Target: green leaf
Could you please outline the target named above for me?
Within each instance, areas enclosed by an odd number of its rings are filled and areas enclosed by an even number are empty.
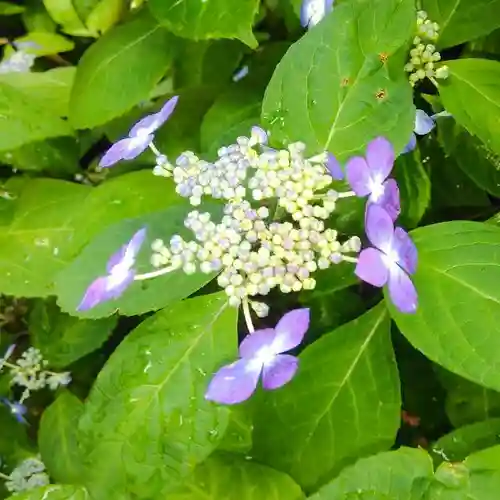
[[[74,134],[66,122],[59,118],[56,114],[49,111],[36,100],[28,96],[22,91],[0,80],[0,151],[6,151],[11,150],[31,142],[53,137],[68,136]]]
[[[45,7],[54,21],[58,24],[62,26],[63,31],[74,36],[93,36],[86,27],[76,11],[72,0],[43,0]]]
[[[485,420],[491,417],[500,417],[500,393],[496,391],[483,387],[444,370],[440,370],[439,373],[441,381],[447,392],[445,401],[446,411],[449,419],[453,426],[458,427],[475,422]]]
[[[5,16],[18,14],[24,12],[25,8],[23,5],[17,5],[12,3],[0,1],[0,16]]]
[[[71,239],[75,230],[72,221],[76,212],[81,210],[82,203],[88,195],[91,188],[82,185],[50,179],[34,179],[24,184],[17,198],[8,202],[14,204],[14,211],[11,223],[0,232],[0,291],[4,294],[28,297],[42,297],[51,294],[54,275],[65,266],[66,253],[72,245]]]
[[[24,2],[26,5],[26,9],[22,16],[23,23],[27,32],[56,32],[56,24],[50,16],[45,8],[44,4],[38,0],[27,0]]]
[[[65,37],[55,33],[39,32],[31,32],[23,37],[16,38],[16,42],[24,43],[28,42],[36,45],[23,47],[23,52],[33,54],[39,57],[41,56],[52,55],[73,50],[75,46],[73,41]],[[58,68],[60,70],[66,68]]]
[[[417,499],[416,490],[421,492],[432,478],[433,474],[432,459],[423,449],[403,448],[397,450],[383,453],[367,458],[359,460],[356,464],[343,470],[340,475],[309,498],[313,500],[354,500],[367,498],[380,499],[402,500]]]
[[[500,295],[498,284],[500,277],[500,267],[497,262],[500,249],[500,229],[492,225],[465,221],[453,221],[420,228],[411,233],[418,250],[418,269],[413,278],[419,297],[419,305],[415,314],[400,314],[388,300],[390,311],[400,330],[412,344],[429,358],[449,370],[477,383],[500,391],[500,374],[495,354],[500,346]]]
[[[91,500],[87,492],[83,487],[66,485],[49,485],[51,486],[40,487],[24,493],[20,493],[9,497],[7,500]]]
[[[82,451],[91,469],[89,478],[93,487],[101,493],[119,488],[144,498],[159,498],[158,494],[166,488],[175,487],[177,482],[187,475],[213,451],[222,437],[227,426],[229,415],[228,408],[215,405],[205,400],[204,394],[212,373],[236,354],[237,336],[236,328],[237,310],[227,306],[227,295],[215,294],[180,302],[148,318],[124,340],[112,355],[99,375],[88,399],[80,425],[82,436]]]
[[[300,367],[297,376],[284,388],[274,392],[263,394],[254,414],[254,448],[251,455],[262,462],[288,473],[309,492],[326,481],[346,464],[361,456],[388,448],[392,443],[400,421],[400,396],[398,376],[390,340],[390,324],[384,307],[379,305],[356,320],[345,325],[322,337],[304,350],[300,357]]]
[[[438,47],[444,48],[458,45],[466,41],[474,39],[487,34],[500,27],[500,0],[475,0],[472,2],[468,0],[423,0],[423,8],[428,14],[431,20],[438,23],[440,27],[438,43]]]
[[[16,88],[16,89],[24,94],[26,98],[35,101],[37,106],[43,107],[60,117],[64,117],[68,115],[68,110],[70,94],[71,89],[75,75],[75,67],[67,67],[65,68],[56,68],[45,72],[11,73],[0,75],[0,85],[4,83]]]
[[[243,498],[247,500],[303,500],[305,497],[299,486],[287,475],[262,465],[251,462],[235,455],[225,454],[214,454],[205,462],[195,469],[194,474],[186,481],[186,485],[168,495],[168,500],[226,500]]]
[[[79,449],[77,431],[78,422],[83,412],[84,404],[67,390],[59,395],[55,401],[43,412],[38,433],[38,444],[42,459],[51,477],[58,482],[68,484],[79,484],[82,479],[82,458]]]
[[[150,214],[137,218],[124,220],[104,230],[87,245],[79,256],[57,276],[55,290],[58,297],[58,303],[62,310],[76,316],[84,318],[103,318],[118,311],[123,315],[131,316],[158,309],[182,299],[195,292],[213,278],[214,274],[208,275],[199,272],[191,275],[184,274],[181,269],[150,280],[134,282],[119,299],[107,301],[85,312],[76,312],[77,307],[90,283],[96,278],[105,274],[107,262],[116,251],[129,241],[133,234],[142,227],[147,227],[147,238],[138,258],[136,267],[138,274],[153,271],[150,262],[152,241],[159,238],[168,242],[174,234],[179,234],[185,238],[193,237],[184,227],[184,222],[187,212],[185,205],[171,207],[163,211]]]
[[[91,128],[104,123],[123,114],[146,98],[165,73],[172,62],[173,48],[173,37],[146,13],[130,21],[114,28],[92,45],[85,53],[78,66],[70,103],[70,120],[76,128]]]
[[[252,48],[257,48],[257,42],[252,31],[252,26],[259,7],[259,0],[238,0],[237,4],[229,0],[212,0],[208,3],[200,4],[199,0],[185,0],[181,2],[174,0],[151,0],[149,4],[152,12],[158,20],[176,35],[197,40],[217,38],[237,38]]]
[[[86,20],[86,24],[89,30],[93,33],[101,34],[106,32],[116,24],[127,10],[127,4],[126,0],[101,0],[90,13]]]
[[[0,434],[0,454],[2,457],[2,464],[14,469],[30,450],[31,446],[27,433],[26,426],[17,421],[8,408],[3,403],[0,407],[0,424],[2,431]],[[3,348],[2,355],[6,351]]]
[[[219,450],[235,453],[246,453],[252,448],[252,438],[253,422],[250,414],[245,406],[234,406],[231,410],[228,426],[226,431],[218,447]]]
[[[428,174],[421,160],[419,151],[418,149],[413,152],[399,156],[396,160],[393,174],[398,183],[400,193],[402,209],[399,221],[400,224],[407,228],[414,228],[420,221],[424,215],[430,204],[431,198],[431,182]]]
[[[498,133],[498,124],[500,120],[500,62],[482,59],[462,59],[447,62],[450,74],[449,78],[439,87],[440,95],[445,109],[452,114],[455,120],[464,127],[470,134],[475,135],[484,142],[486,146],[496,154],[500,154],[500,137]]]
[[[382,3],[377,0],[359,0],[336,5],[334,15],[327,16],[322,22],[291,47],[277,68],[267,89],[264,101],[262,120],[270,130],[274,141],[282,143],[303,140],[313,153],[329,150],[342,160],[355,153],[362,152],[367,143],[377,135],[383,135],[393,143],[396,151],[400,151],[407,143],[413,129],[414,113],[411,88],[401,69],[402,65],[401,55],[397,50],[406,45],[413,32],[415,20],[414,2],[410,0],[389,0]],[[384,64],[381,60],[381,55],[388,59]]]
[[[489,448],[478,451],[468,457],[464,462],[467,467],[471,470],[495,470],[500,471],[500,444]]]
[[[42,352],[43,356],[49,363],[51,367],[62,368],[67,366],[100,347],[108,338],[116,325],[116,318],[112,317],[99,320],[82,320],[62,313],[53,300],[44,301],[40,300],[35,303],[29,318],[29,326],[33,344]]]
[[[463,171],[475,184],[496,197],[500,197],[500,156],[493,153],[488,148],[483,142],[476,137],[469,134],[466,130],[449,120],[446,122],[441,121],[439,125],[445,150],[448,155],[452,155],[457,164]]]
[[[500,418],[496,418],[468,425],[457,429],[437,440],[432,446],[433,455],[440,461],[445,460],[453,462],[466,459],[465,458],[471,453],[493,445],[500,444]]]
[[[203,120],[201,128],[201,148],[210,155],[216,155],[217,151],[221,146],[231,144],[235,142],[238,136],[249,136],[251,127],[259,123],[262,98],[262,93],[257,89],[251,88],[233,87],[226,92],[220,95],[213,105],[206,114]]]

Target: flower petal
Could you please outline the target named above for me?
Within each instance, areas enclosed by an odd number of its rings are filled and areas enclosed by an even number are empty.
[[[262,145],[263,145],[267,144],[268,140],[268,135],[266,131],[260,127],[254,125],[251,129],[251,134],[249,144],[250,148],[257,144]]]
[[[389,294],[392,301],[399,311],[405,313],[414,313],[416,310],[418,301],[417,292],[409,276],[400,268],[394,265],[390,271],[388,284]]]
[[[314,26],[320,22],[323,18],[327,11],[327,6],[328,2],[324,0],[303,0],[301,7],[300,17],[301,25],[305,28],[309,28]]]
[[[381,182],[388,177],[392,170],[395,158],[394,150],[392,145],[388,140],[383,137],[377,137],[368,144],[366,154],[366,159],[372,178],[377,179]]]
[[[387,252],[389,250],[392,240],[394,231],[394,227],[392,219],[385,209],[377,204],[369,204],[366,209],[365,228],[366,233],[371,243],[377,248]]]
[[[352,157],[347,163],[345,168],[347,180],[352,189],[357,196],[365,196],[371,193],[371,189],[372,181],[369,168],[364,158],[360,157]]]
[[[262,370],[262,365],[257,365],[247,360],[239,360],[231,364],[223,367],[215,374],[210,383],[207,391],[204,397],[208,400],[223,404],[233,405],[244,401],[250,397],[256,389],[259,377]]]
[[[297,372],[299,361],[297,357],[290,355],[282,354],[277,356],[270,362],[265,364],[263,370],[262,384],[264,389],[269,390],[273,390],[281,387],[289,382]]]
[[[307,308],[302,308],[293,310],[285,314],[279,321],[275,329],[276,334],[272,348],[275,353],[277,354],[285,352],[298,346],[302,341],[309,327],[310,315],[310,310]]]
[[[382,195],[378,199],[375,204],[376,204],[385,209],[385,210],[394,222],[397,219],[401,211],[400,204],[400,197],[399,188],[396,181],[393,179],[388,179],[382,184],[383,190]]]
[[[110,167],[116,163],[123,159],[130,146],[130,140],[131,139],[128,138],[120,140],[111,146],[101,159],[99,163],[99,167],[104,168]]]
[[[269,348],[273,344],[275,337],[275,329],[262,329],[254,332],[246,336],[241,343],[239,349],[239,353],[241,358],[249,359],[254,357],[262,348]]]
[[[410,140],[406,146],[404,148],[402,152],[402,154],[404,154],[412,151],[416,148],[417,144],[417,138],[415,134],[415,133],[412,132]]]
[[[134,159],[147,149],[155,137],[151,134],[143,136],[128,139],[129,143],[127,149],[123,153],[123,160],[130,160]]]
[[[396,227],[393,238],[392,245],[393,250],[398,254],[398,263],[407,273],[412,274],[416,273],[417,261],[417,249],[414,243],[406,231],[400,227]]]
[[[421,109],[417,109],[416,112],[415,122],[414,129],[415,134],[421,135],[425,135],[429,133],[435,126],[435,120],[431,117]]]
[[[90,309],[102,302],[109,300],[110,296],[107,290],[108,282],[108,277],[99,277],[93,281],[87,289],[82,300],[78,306],[76,311],[85,311]]]
[[[334,155],[330,153],[328,153],[327,161],[326,166],[327,169],[334,180],[342,180],[344,177],[344,173],[342,169],[340,164]]]
[[[115,266],[121,265],[129,270],[135,263],[136,257],[143,243],[146,236],[146,228],[142,228],[136,232],[128,243],[122,246],[107,262],[107,272],[110,274]]]
[[[129,137],[134,137],[152,134],[165,123],[173,112],[178,102],[178,96],[174,96],[164,104],[164,106],[156,113],[149,115],[142,119],[133,126],[129,133]]]
[[[381,287],[385,285],[388,279],[389,274],[387,266],[383,258],[383,254],[378,250],[374,248],[366,248],[359,255],[355,271],[355,274],[362,280],[376,287]]]

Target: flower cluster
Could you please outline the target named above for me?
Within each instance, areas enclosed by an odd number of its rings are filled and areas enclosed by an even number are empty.
[[[446,79],[448,76],[448,68],[444,65],[437,68],[435,66],[437,62],[441,60],[441,56],[434,45],[439,36],[439,25],[428,19],[428,14],[424,11],[417,12],[417,21],[416,34],[413,41],[413,47],[410,51],[410,60],[405,66],[405,71],[409,73],[409,80],[411,85],[415,86],[418,81],[428,78],[437,85],[436,79]]]
[[[0,372],[2,372],[6,367],[9,371],[11,386],[17,386],[24,389],[18,402],[12,402],[4,398],[2,402],[7,406],[18,421],[25,422],[24,417],[27,410],[23,403],[30,396],[31,392],[39,390],[47,387],[51,390],[55,390],[60,387],[68,385],[71,381],[71,377],[69,372],[63,372],[57,373],[45,369],[47,363],[38,349],[31,347],[24,351],[13,363],[10,359],[14,353],[15,349],[15,345],[11,345],[0,360]]]
[[[238,137],[236,143],[220,149],[215,162],[205,161],[190,151],[182,153],[173,164],[153,146],[153,133],[170,115],[178,101],[174,96],[158,113],[142,119],[130,132],[128,137],[114,144],[101,160],[101,166],[109,166],[122,159],[131,159],[150,147],[157,158],[153,174],[171,178],[179,195],[198,208],[209,197],[224,201],[221,215],[199,209],[190,211],[183,222],[187,233],[173,235],[169,241],[153,240],[150,263],[156,270],[143,274],[136,273],[136,260],[147,234],[143,227],[107,262],[107,274],[96,278],[89,286],[78,308],[84,310],[120,296],[133,281],[147,280],[178,270],[188,274],[199,272],[207,274],[216,273],[219,286],[225,290],[230,305],[242,308],[250,335],[240,346],[240,360],[221,369],[214,378],[206,395],[207,399],[227,404],[235,404],[249,398],[262,375],[264,389],[275,389],[285,384],[293,377],[298,365],[296,358],[283,353],[299,345],[309,325],[309,310],[297,310],[286,314],[275,328],[254,332],[251,310],[259,317],[265,317],[269,310],[264,298],[273,288],[288,293],[315,289],[314,272],[344,262],[356,263],[356,275],[378,288],[388,284],[389,293],[397,308],[404,312],[414,312],[417,304],[416,292],[409,277],[416,270],[416,250],[407,233],[393,224],[400,212],[399,190],[396,181],[390,178],[395,156],[392,146],[383,136],[368,143],[366,157],[352,157],[345,167],[345,178],[353,191],[337,191],[344,172],[336,158],[326,151],[308,158],[305,145],[297,141],[278,151],[267,146],[268,134],[259,127],[252,127],[250,137]],[[359,237],[343,238],[327,224],[341,199],[353,196],[368,197],[365,219],[367,236],[372,246],[362,251]]]
[[[36,57],[37,56],[24,50],[26,48],[36,45],[29,42],[23,43],[14,43],[14,45],[18,50],[7,58],[0,62],[0,74],[15,73],[25,73],[30,71],[34,64]]]
[[[12,493],[16,493],[28,491],[36,488],[50,484],[50,480],[48,475],[45,470],[45,466],[39,455],[35,457],[30,457],[24,460],[12,471],[10,475],[3,477],[6,481],[4,486]]]

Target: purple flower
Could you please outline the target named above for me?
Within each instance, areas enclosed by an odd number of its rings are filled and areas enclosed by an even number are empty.
[[[0,400],[8,408],[10,412],[16,419],[19,423],[28,424],[24,416],[27,412],[27,407],[22,404],[18,402],[12,402],[3,396]]]
[[[346,177],[352,189],[356,195],[361,197],[369,196],[368,205],[375,204],[382,206],[389,213],[393,220],[396,220],[400,212],[400,202],[399,189],[395,180],[388,178],[392,170],[395,158],[394,150],[390,142],[386,139],[382,137],[378,137],[370,142],[367,147],[366,155],[366,159],[362,157],[354,157],[349,160],[346,166]]]
[[[417,264],[417,249],[407,233],[400,227],[395,228],[391,217],[382,207],[373,204],[367,208],[366,221],[366,232],[369,240],[373,246],[362,251],[359,256],[355,272],[360,279],[377,287],[382,287],[387,284],[390,296],[396,307],[403,313],[415,313],[417,306],[417,292],[409,276],[415,273]]]
[[[251,129],[251,134],[249,142],[249,146],[252,147],[256,145],[266,145],[268,141],[268,134],[265,130],[260,127],[254,125]]]
[[[327,169],[334,180],[341,180],[344,178],[344,174],[340,164],[334,155],[330,153],[328,153],[326,165]]]
[[[424,111],[420,109],[417,109],[415,119],[414,130],[408,143],[405,147],[402,152],[403,154],[412,151],[416,148],[417,142],[417,135],[424,136],[431,132],[434,128],[436,123],[436,119],[440,117],[451,116],[451,114],[445,111],[438,113],[434,114],[430,116]]]
[[[146,236],[146,229],[142,228],[134,234],[131,240],[110,258],[107,264],[107,275],[99,277],[91,283],[77,309],[79,311],[85,311],[94,307],[100,303],[108,300],[118,298],[128,287],[133,282],[135,274],[134,266],[137,255]]]
[[[320,22],[325,16],[329,12],[333,9],[334,0],[303,0],[301,7],[300,17],[301,25],[305,28],[309,28],[314,26]]]
[[[232,78],[233,82],[237,82],[241,80],[247,76],[249,72],[249,68],[248,65],[244,65],[246,66],[241,67],[233,76]]]
[[[163,106],[159,112],[145,117],[135,124],[130,131],[128,137],[117,142],[109,149],[101,159],[99,165],[102,169],[109,167],[121,160],[131,160],[137,157],[147,148],[151,145],[154,138],[154,132],[166,122],[174,110],[178,100],[178,96],[174,96]]]
[[[235,404],[245,401],[252,395],[256,388],[261,374],[263,388],[267,390],[277,389],[290,381],[296,373],[298,366],[298,358],[283,353],[296,347],[301,343],[309,325],[309,309],[304,308],[291,311],[284,315],[274,329],[268,329],[258,330],[248,335],[239,346],[240,359],[232,364],[222,367],[215,375],[211,381],[205,396],[209,400],[224,404]]]

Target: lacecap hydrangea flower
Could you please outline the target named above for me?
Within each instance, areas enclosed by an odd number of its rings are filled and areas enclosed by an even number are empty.
[[[100,161],[99,165],[102,169],[110,167],[121,160],[131,160],[137,157],[149,147],[157,156],[161,156],[153,143],[154,137],[154,133],[166,122],[173,112],[178,102],[178,96],[174,96],[161,108],[159,112],[146,116],[134,125],[130,131],[127,138],[122,139],[115,143],[111,147],[105,154]]]
[[[6,398],[0,398],[0,401],[7,407],[10,412],[19,423],[26,424],[27,422],[24,416],[26,415],[27,411],[27,407],[19,402],[11,401]]]
[[[303,0],[301,7],[300,17],[301,25],[305,28],[310,28],[314,26],[320,22],[325,16],[327,14],[333,10],[334,0]]]
[[[217,372],[211,381],[205,396],[207,400],[230,405],[240,403],[248,399],[256,389],[262,375],[262,387],[267,390],[273,390],[281,387],[290,381],[294,376],[298,368],[298,358],[284,353],[298,346],[302,341],[309,326],[309,309],[304,308],[291,311],[285,314],[280,320],[274,329],[262,329],[249,334],[241,343],[239,349],[240,359],[233,363],[223,367]]]
[[[134,281],[135,273],[134,268],[137,256],[146,236],[146,229],[142,228],[133,235],[130,241],[126,244],[110,258],[107,264],[107,275],[99,277],[92,282],[86,291],[84,296],[77,309],[80,311],[84,311],[94,307],[102,302],[119,297],[128,287]]]
[[[366,158],[358,156],[351,158],[346,165],[346,174],[347,180],[356,195],[360,197],[368,196],[368,206],[372,204],[376,204],[384,207],[394,221],[399,216],[400,210],[400,202],[399,189],[395,180],[388,178],[393,168],[395,157],[394,151],[390,142],[386,139],[382,137],[378,137],[368,144],[366,152]]]
[[[370,242],[373,246],[362,250],[359,256],[355,271],[356,275],[365,282],[377,287],[382,287],[387,284],[391,300],[400,311],[406,313],[415,313],[417,306],[417,292],[409,276],[416,272],[417,262],[417,249],[405,230],[399,227],[394,228],[393,219],[384,208],[376,204],[368,205],[365,222],[367,235]]]

